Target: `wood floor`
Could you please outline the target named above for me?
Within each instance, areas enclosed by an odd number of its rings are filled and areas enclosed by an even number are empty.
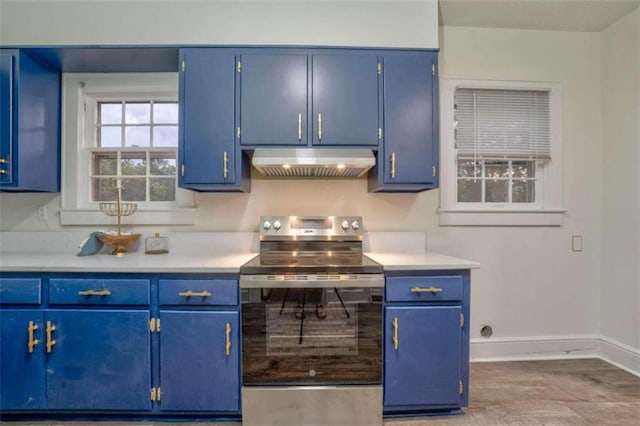
[[[539,361],[487,363],[472,363],[470,373],[470,403],[463,416],[423,418],[419,419],[387,420],[385,426],[485,425],[489,426],[506,425],[633,425],[640,426],[640,378],[598,359]]]
[[[462,416],[430,417],[407,419],[385,419],[385,426],[485,425],[489,426],[512,425],[542,425],[546,426],[561,425],[595,425],[640,426],[640,378],[598,359],[577,360],[471,363],[470,382],[470,405]],[[181,426],[232,426],[240,423],[182,423]],[[92,424],[87,422],[78,422],[74,426]],[[61,423],[36,423],[37,426]],[[117,423],[101,423],[100,426],[112,425]],[[24,425],[30,423],[12,423],[12,425]],[[155,423],[163,426],[169,423]]]

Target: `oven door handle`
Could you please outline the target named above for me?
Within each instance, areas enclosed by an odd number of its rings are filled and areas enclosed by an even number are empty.
[[[289,275],[276,274],[274,275],[240,275],[239,284],[241,288],[345,288],[384,288],[384,274],[346,274],[342,275],[326,274],[309,274]]]

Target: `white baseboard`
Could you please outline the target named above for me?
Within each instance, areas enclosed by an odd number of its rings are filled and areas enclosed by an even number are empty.
[[[573,335],[571,336],[541,336],[521,338],[477,338],[471,339],[470,348],[470,356],[471,362],[533,360],[592,358],[600,358],[635,375],[640,376],[640,351],[600,335]]]
[[[606,361],[635,375],[640,377],[640,351],[636,349],[604,336],[600,336],[599,347],[599,357]]]

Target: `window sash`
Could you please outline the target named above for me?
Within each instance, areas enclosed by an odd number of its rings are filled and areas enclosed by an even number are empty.
[[[91,190],[90,203],[96,203],[110,200],[102,199],[94,199],[96,193],[94,186],[98,180],[104,180],[121,181],[135,179],[145,180],[145,200],[124,200],[127,201],[134,201],[157,206],[176,202],[177,174],[177,148],[94,148],[89,150],[89,155],[91,159],[91,164],[89,168],[89,178]],[[162,180],[173,180],[173,198],[165,200],[156,200],[152,199],[151,185],[155,182]],[[138,174],[124,174],[122,170],[122,161],[128,158],[141,158],[144,162],[144,173]],[[173,173],[168,174],[154,173],[152,169],[152,160],[163,158],[176,161],[175,165],[176,169]],[[99,165],[95,162],[96,155],[108,159],[113,159],[115,162],[115,173],[101,173],[95,168]]]
[[[540,205],[540,199],[539,190],[540,182],[539,177],[542,172],[538,169],[543,165],[537,162],[531,163],[534,167],[527,176],[519,176],[514,172],[515,162],[519,162],[522,160],[509,160],[503,165],[492,165],[490,160],[479,160],[475,161],[471,158],[459,159],[456,163],[456,201],[458,205],[468,207],[476,207],[509,206],[530,207]],[[478,185],[480,191],[478,194],[480,199],[476,201],[470,201],[460,200],[459,186],[461,182],[472,182]],[[487,186],[487,182],[502,182],[506,183],[506,199],[497,201],[488,199]],[[526,189],[531,192],[531,196],[532,200],[526,201],[514,200],[514,185],[525,182],[533,185]],[[476,164],[472,175],[464,175],[459,172],[461,161],[472,161]],[[489,175],[488,168],[506,166],[505,172],[501,175],[493,176]]]
[[[96,147],[111,148],[121,147],[124,148],[132,148],[177,147],[178,119],[167,121],[166,120],[156,121],[156,114],[155,110],[157,106],[169,105],[178,106],[177,101],[172,101],[152,99],[144,100],[131,100],[127,99],[119,100],[106,100],[96,99],[96,118],[94,139]],[[149,107],[149,116],[140,122],[127,119],[127,105],[144,105]],[[156,129],[174,129],[177,137],[173,143],[165,144],[158,144],[156,141]],[[148,142],[140,145],[132,144],[129,140],[128,131],[136,128],[144,130],[148,137]],[[112,119],[107,122],[102,122],[102,112],[103,106],[119,105],[119,117],[116,121]],[[103,130],[110,129],[116,130],[119,134],[119,144],[107,145],[103,145]]]
[[[546,90],[517,90],[495,89],[456,88],[454,98],[454,139],[458,157],[472,157],[476,159],[514,159],[533,160],[542,162],[551,160],[550,111],[550,92]]]

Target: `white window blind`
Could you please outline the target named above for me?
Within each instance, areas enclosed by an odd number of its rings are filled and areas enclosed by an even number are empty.
[[[454,98],[454,135],[458,158],[491,159],[522,159],[540,161],[547,161],[551,159],[550,124],[550,92],[545,90],[517,90],[456,88]]]

